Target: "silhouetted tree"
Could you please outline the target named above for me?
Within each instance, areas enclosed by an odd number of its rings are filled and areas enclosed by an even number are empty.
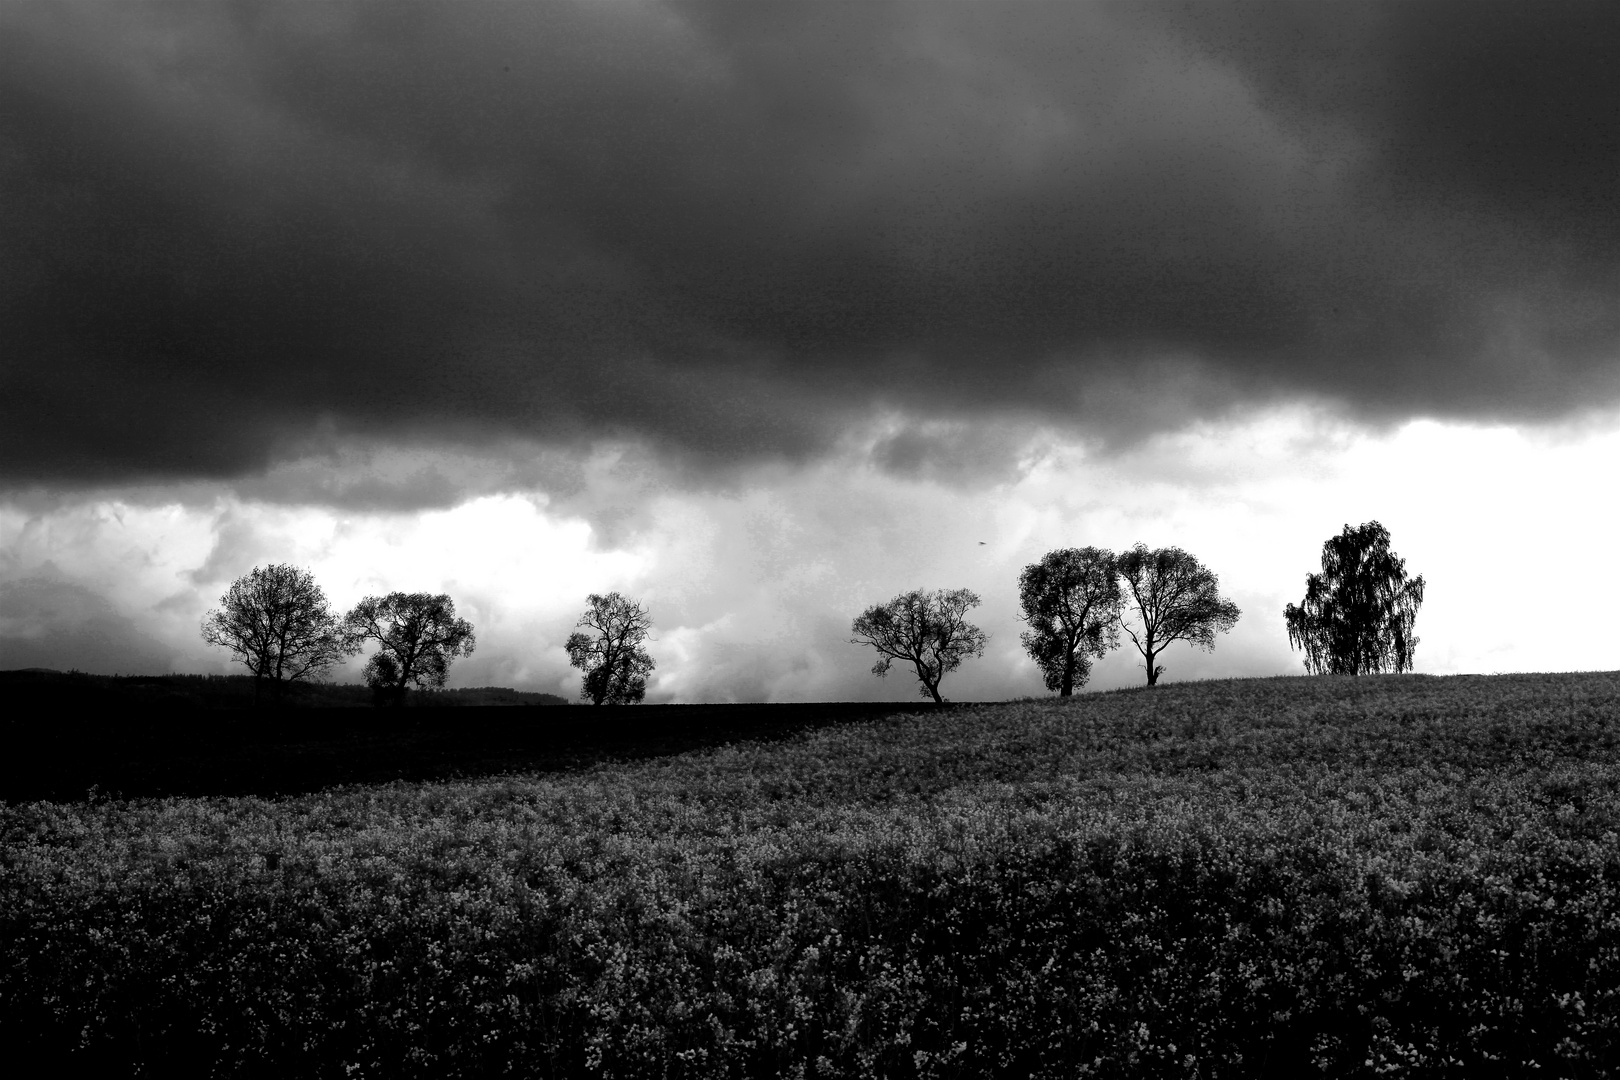
[[[586,598],[590,606],[575,625],[587,631],[573,633],[564,644],[572,665],[584,671],[581,696],[595,705],[639,703],[645,697],[647,676],[655,669],[655,662],[642,647],[651,630],[651,616],[641,604],[614,592],[605,595],[591,594]]]
[[[873,646],[881,657],[871,670],[880,677],[885,677],[893,661],[911,663],[921,683],[920,693],[943,703],[938,687],[944,675],[958,667],[967,656],[982,656],[987,637],[982,630],[965,620],[966,612],[980,603],[980,598],[968,589],[928,592],[918,589],[900,595],[885,604],[871,606],[853,621],[851,643]]]
[[[1308,574],[1304,601],[1300,606],[1286,605],[1285,616],[1291,647],[1304,649],[1307,672],[1355,675],[1391,670],[1397,674],[1411,669],[1418,638],[1414,635],[1415,618],[1424,594],[1424,577],[1407,580],[1405,562],[1389,549],[1389,532],[1376,520],[1354,528],[1346,524],[1342,533],[1324,543],[1321,556],[1322,574]]]
[[[356,650],[353,640],[345,634],[325,595],[309,572],[283,563],[257,567],[235,581],[221,599],[219,608],[208,611],[200,627],[204,642],[230,649],[254,677],[255,701],[260,700],[263,683],[271,684],[274,702],[281,703],[285,685],[304,679],[315,679]]]
[[[1124,609],[1135,614],[1134,626],[1121,614],[1119,623],[1144,659],[1148,686],[1153,686],[1164,669],[1154,661],[1167,646],[1180,640],[1212,651],[1216,634],[1229,631],[1242,615],[1236,604],[1218,594],[1218,577],[1187,552],[1177,547],[1150,550],[1140,543],[1117,557],[1116,566],[1124,585]]]
[[[453,600],[445,594],[395,592],[382,597],[368,596],[353,608],[345,618],[345,628],[357,645],[375,640],[380,647],[364,666],[364,677],[379,701],[402,707],[410,687],[443,688],[452,660],[472,653],[476,643],[473,627],[465,620],[457,617]]]
[[[1021,616],[1031,628],[1020,636],[1024,646],[1042,671],[1047,688],[1068,697],[1089,678],[1092,657],[1099,657],[1118,644],[1118,618],[1122,597],[1112,552],[1094,547],[1050,551],[1040,562],[1025,567],[1019,581]]]

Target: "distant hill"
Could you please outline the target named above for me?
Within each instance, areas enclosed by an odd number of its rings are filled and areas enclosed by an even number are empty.
[[[85,709],[217,709],[252,708],[255,704],[254,680],[249,675],[211,675],[111,676],[37,668],[0,671],[0,704],[8,708]],[[549,706],[569,704],[564,698],[552,694],[522,691],[501,687],[481,687],[438,691],[417,691],[407,697],[407,707],[514,706]],[[285,690],[284,705],[295,709],[373,707],[373,691],[364,685],[350,684],[294,683]]]

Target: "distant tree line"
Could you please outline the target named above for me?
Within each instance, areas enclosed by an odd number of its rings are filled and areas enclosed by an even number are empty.
[[[378,704],[402,705],[410,689],[443,689],[452,661],[473,653],[475,633],[446,594],[396,592],[366,597],[340,618],[308,571],[273,563],[238,578],[201,624],[204,641],[229,649],[277,703],[290,683],[318,679],[337,664],[375,642],[363,674]],[[1217,575],[1180,547],[1148,548],[1140,543],[1119,554],[1097,547],[1056,549],[1022,571],[1018,583],[1020,617],[1029,627],[1019,638],[1050,690],[1066,698],[1088,682],[1093,662],[1119,646],[1122,634],[1141,657],[1148,687],[1157,685],[1163,652],[1178,641],[1212,651],[1218,634],[1229,632],[1242,616],[1236,604],[1220,594]],[[1404,561],[1390,551],[1388,530],[1375,521],[1345,531],[1323,544],[1321,573],[1308,575],[1304,600],[1283,613],[1291,646],[1303,649],[1308,673],[1349,675],[1411,669],[1416,646],[1415,619],[1424,594],[1424,578],[1407,578]],[[982,656],[989,637],[966,616],[981,600],[971,589],[925,591],[919,587],[867,608],[853,620],[851,643],[872,648],[879,656],[871,671],[883,678],[897,662],[916,676],[921,695],[942,703],[941,681],[970,657]],[[653,623],[644,604],[615,592],[587,596],[588,606],[564,646],[571,664],[582,671],[581,699],[596,705],[640,703],[655,662],[645,648]]]

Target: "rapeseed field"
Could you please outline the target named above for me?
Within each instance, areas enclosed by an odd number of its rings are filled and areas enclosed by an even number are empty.
[[[124,1074],[167,1076],[911,1077],[1602,1076],[1620,1067],[1620,674],[1238,680],[968,707],[819,729],[795,737],[553,774],[336,789],[300,797],[82,801],[0,805],[0,1027],[9,1049]]]

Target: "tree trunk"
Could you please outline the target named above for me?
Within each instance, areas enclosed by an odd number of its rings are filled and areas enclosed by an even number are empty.
[[[1145,651],[1147,678],[1147,685],[1151,687],[1156,685],[1159,671],[1154,662],[1156,654],[1156,650],[1150,648]]]
[[[1074,660],[1072,650],[1066,658],[1059,693],[1059,697],[1072,697],[1073,683]]]

